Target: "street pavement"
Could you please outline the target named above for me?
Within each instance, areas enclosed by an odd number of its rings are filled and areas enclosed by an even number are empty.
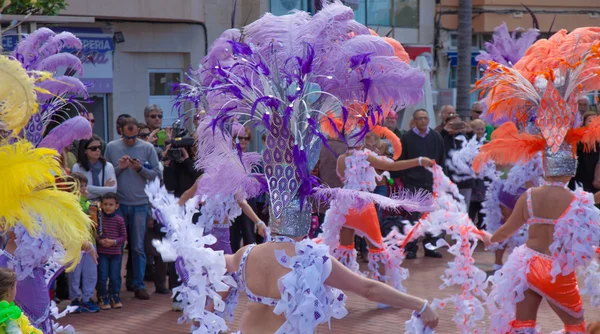
[[[153,294],[148,302],[135,299],[132,292],[127,292],[124,288],[121,296],[124,305],[123,309],[103,311],[95,314],[71,314],[60,320],[60,324],[72,324],[78,333],[86,334],[91,333],[113,334],[128,333],[134,334],[143,333],[153,334],[166,333],[190,333],[188,324],[177,325],[177,321],[181,313],[171,311],[170,296]],[[331,321],[331,331],[324,325],[320,326],[317,333],[332,333],[347,334],[370,333],[404,333],[404,322],[410,317],[410,311],[392,308],[386,309],[377,309],[377,304],[350,293],[346,305],[349,313],[344,319]],[[457,289],[438,290],[441,283],[440,276],[451,258],[451,254],[445,253],[443,259],[424,258],[421,249],[416,260],[405,261],[404,265],[410,270],[410,278],[405,283],[409,293],[432,300],[434,298],[443,298],[457,292]],[[562,329],[562,323],[544,301],[538,314],[538,322],[544,333]],[[454,313],[453,305],[448,305],[446,309],[439,312],[440,324],[435,333],[442,334],[457,334],[458,332],[452,320]],[[493,253],[485,252],[479,248],[476,252],[475,257],[478,266],[486,272],[492,269]],[[236,331],[247,300],[241,292],[239,305],[236,311],[235,320],[230,326],[231,331]],[[600,308],[593,309],[589,304],[589,300],[584,296],[587,321],[600,321]],[[149,293],[154,291],[153,283],[147,282]],[[361,269],[367,270],[366,263],[362,262]]]

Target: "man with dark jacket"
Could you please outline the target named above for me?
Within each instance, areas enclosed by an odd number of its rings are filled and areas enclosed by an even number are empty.
[[[442,137],[439,133],[428,127],[429,123],[429,119],[427,111],[420,109],[413,112],[413,118],[415,127],[404,133],[401,139],[402,145],[402,152],[400,160],[405,160],[423,157],[427,157],[435,161],[439,164],[443,164],[445,155],[444,144]],[[414,192],[423,189],[432,192],[433,186],[433,178],[431,173],[423,167],[416,167],[402,171],[402,180],[404,188]],[[407,259],[415,259],[418,248],[416,240],[406,245]],[[430,243],[434,245],[436,244],[438,237],[434,237],[428,234],[423,240],[423,245]],[[439,252],[425,249],[425,256],[437,258],[443,257]],[[410,220],[414,222],[419,220],[422,213],[415,212],[408,215]]]

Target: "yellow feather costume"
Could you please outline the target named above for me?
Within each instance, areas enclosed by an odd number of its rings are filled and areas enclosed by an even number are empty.
[[[90,230],[91,220],[84,214],[79,205],[79,194],[57,189],[57,179],[64,175],[58,160],[59,154],[55,150],[43,148],[34,148],[32,144],[23,140],[9,145],[7,138],[0,138],[0,161],[0,173],[2,180],[0,187],[0,229],[8,231],[18,224],[22,224],[34,238],[43,232],[59,241],[65,249],[65,263],[71,262],[71,269],[78,263],[82,244],[91,238]],[[48,73],[36,73],[36,79],[31,78],[19,62],[0,55],[0,129],[11,132],[11,136],[15,137],[37,111],[35,81],[51,78]]]

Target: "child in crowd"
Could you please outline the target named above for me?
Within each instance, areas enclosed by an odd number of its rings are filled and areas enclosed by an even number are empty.
[[[0,313],[2,314],[0,326],[0,333],[13,334],[19,333],[38,334],[42,334],[42,331],[37,329],[30,325],[29,321],[19,308],[14,304],[17,288],[17,276],[15,272],[7,268],[0,268]]]
[[[96,261],[92,256],[96,256],[96,253],[91,254],[87,252],[82,255],[81,260],[73,272],[68,273],[69,289],[69,297],[72,306],[78,307],[75,312],[79,313],[83,312],[90,313],[95,313],[100,311],[99,306],[92,300],[98,277]],[[84,213],[92,215],[90,203],[87,199],[88,194],[87,187],[88,181],[86,175],[76,172],[71,175],[79,185],[80,197],[80,204]]]
[[[102,196],[101,201],[101,207],[103,212],[102,229],[102,235],[97,238],[99,259],[98,297],[101,310],[107,310],[111,308],[121,308],[122,306],[119,296],[121,285],[121,271],[123,244],[127,238],[125,223],[122,217],[116,214],[116,211],[119,207],[119,198],[117,194],[109,192]],[[107,279],[109,284],[107,292]]]

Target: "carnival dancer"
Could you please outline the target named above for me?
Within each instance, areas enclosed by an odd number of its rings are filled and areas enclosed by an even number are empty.
[[[330,248],[330,252],[344,265],[355,272],[360,273],[358,264],[356,260],[357,254],[354,245],[354,239],[355,233],[366,239],[369,248],[368,265],[374,278],[383,282],[390,281],[395,288],[403,291],[400,268],[395,268],[392,259],[398,255],[391,253],[381,233],[380,225],[374,203],[372,203],[361,209],[351,209],[351,203],[333,200],[327,211],[320,240]],[[338,158],[336,169],[338,175],[344,183],[344,188],[366,192],[372,192],[383,175],[376,174],[376,169],[391,171],[397,171],[419,166],[432,167],[432,161],[425,157],[410,160],[398,161],[378,156],[369,150],[365,149],[363,141],[353,142],[353,137],[358,138],[357,134],[362,126],[348,122],[344,128],[341,121],[330,115],[322,122],[322,128],[325,133],[334,138],[336,133],[348,133],[346,141],[349,145],[349,151]],[[379,125],[373,125],[372,131],[393,139],[395,159],[401,154],[401,145],[399,140],[391,131]],[[332,130],[327,126],[332,119],[337,129]],[[366,116],[366,110],[362,109],[357,115]],[[348,129],[355,129],[354,134]]]
[[[389,129],[381,125],[386,117],[393,112],[387,102],[382,110],[377,106],[354,102],[346,106],[347,112],[337,116],[331,111],[321,121],[321,129],[329,138],[344,139],[350,150],[339,157],[336,166],[336,172],[344,184],[345,189],[367,192],[373,192],[378,182],[382,180],[383,174],[379,176],[375,170],[398,171],[419,166],[430,167],[433,161],[423,156],[416,159],[395,162],[388,158],[380,157],[364,147],[364,140],[367,135],[366,128],[370,133],[391,141],[394,159],[398,159],[402,152],[402,146],[399,138]],[[383,238],[375,204],[371,203],[365,208],[353,209],[351,202],[333,201],[327,211],[322,228],[323,232],[318,240],[328,246],[332,255],[353,271],[359,274],[359,266],[356,260],[357,254],[354,245],[355,234],[365,238],[369,249],[368,264],[372,277],[383,282],[389,281],[395,288],[405,292],[401,282],[405,279],[405,272],[394,263],[393,258],[397,258],[399,254],[392,254],[392,249],[400,250],[386,245],[396,241],[391,238]],[[388,38],[383,39],[394,48],[394,54],[401,62],[408,63],[408,58],[401,44],[394,40]],[[392,102],[398,105],[405,105],[418,102],[420,94],[404,96]],[[415,87],[419,88],[420,81],[419,70],[407,69],[407,76],[414,75]],[[371,35],[378,36],[374,32],[370,31]]]
[[[515,249],[504,266],[489,279],[493,286],[487,302],[491,318],[491,333],[537,333],[536,316],[542,299],[546,299],[563,322],[565,333],[586,333],[582,302],[575,270],[583,269],[584,283],[591,282],[586,278],[596,276],[597,265],[588,267],[596,257],[595,250],[600,241],[600,213],[594,205],[593,196],[580,189],[572,192],[565,188],[577,169],[573,149],[579,141],[591,148],[599,138],[600,121],[581,128],[573,128],[577,114],[576,102],[579,95],[600,88],[600,81],[596,74],[600,68],[600,41],[598,28],[579,28],[568,34],[563,29],[547,40],[540,40],[528,49],[524,57],[511,68],[491,61],[487,63],[488,70],[475,87],[488,94],[489,112],[495,119],[503,117],[515,118],[523,125],[533,117],[540,134],[520,133],[514,123],[506,123],[499,128],[506,134],[483,146],[474,163],[475,171],[490,158],[500,165],[531,160],[538,152],[542,152],[544,184],[527,190],[518,200],[510,217],[493,235],[488,234],[483,238],[487,245],[504,241],[526,224],[530,226],[526,244]],[[593,305],[598,302],[598,288],[584,288],[591,293]]]
[[[488,232],[493,233],[508,219],[516,201],[526,188],[539,185],[539,179],[541,175],[541,155],[526,163],[518,162],[510,166],[500,166],[491,161],[475,177],[487,179],[487,187],[484,201],[482,202],[483,224]],[[483,71],[486,67],[485,61],[494,61],[508,67],[514,66],[539,36],[539,32],[534,29],[523,30],[518,29],[510,33],[505,23],[495,29],[491,41],[485,43],[485,50],[478,55],[476,60],[480,61],[480,66]],[[523,244],[526,239],[527,228],[525,227],[504,243],[494,246],[495,258],[494,271],[502,267],[505,250],[510,249]],[[515,122],[515,120],[504,117],[495,119],[487,112],[481,118],[486,122],[497,127],[506,122]],[[481,142],[476,150],[467,155],[469,159],[466,166],[470,169],[473,159],[478,152]],[[492,138],[502,137],[502,133],[492,133]],[[482,104],[486,107],[490,102],[484,99]],[[517,37],[519,30],[521,34]]]
[[[317,325],[345,316],[344,295],[336,287],[350,290],[379,302],[415,310],[428,327],[437,326],[437,317],[424,300],[400,292],[380,282],[364,278],[352,272],[330,257],[328,248],[306,238],[311,224],[311,197],[326,199],[344,197],[359,209],[375,199],[388,207],[427,210],[429,203],[415,202],[411,197],[387,198],[354,190],[318,188],[317,183],[310,173],[316,163],[324,136],[319,129],[319,123],[324,114],[321,110],[333,110],[339,114],[347,112],[343,106],[356,101],[372,105],[373,112],[362,121],[368,124],[369,116],[380,120],[378,105],[386,101],[406,101],[405,96],[421,97],[423,74],[410,71],[409,66],[394,55],[394,49],[380,37],[372,36],[367,28],[353,20],[353,11],[337,2],[326,6],[313,17],[302,11],[279,17],[268,14],[243,29],[243,35],[237,30],[227,30],[215,43],[200,71],[201,90],[207,91],[211,107],[209,111],[213,128],[224,126],[237,116],[243,116],[263,126],[266,131],[266,147],[262,156],[270,202],[270,228],[273,233],[273,242],[245,247],[235,254],[226,256],[227,269],[240,275],[239,288],[245,291],[251,300],[241,321],[241,332],[245,334],[260,333],[313,333]],[[212,266],[206,261],[197,265],[191,276]],[[201,321],[201,331],[210,331],[212,323]],[[371,128],[367,125],[358,136],[364,136]],[[160,209],[160,199],[153,198],[155,208]],[[224,275],[220,268],[216,275],[217,281]],[[212,289],[204,295],[216,295]],[[406,85],[389,85],[389,81]],[[217,301],[214,308],[223,307]]]
[[[62,329],[50,319],[57,314],[49,298],[48,288],[66,264],[71,270],[78,262],[82,251],[91,250],[90,219],[80,209],[78,191],[75,183],[63,178],[64,173],[59,164],[59,153],[74,140],[91,136],[91,125],[85,118],[78,116],[65,120],[65,116],[59,113],[61,108],[70,103],[78,103],[67,94],[86,95],[85,88],[79,80],[69,76],[81,70],[81,62],[76,56],[59,52],[65,45],[81,49],[81,42],[70,33],[56,34],[48,29],[43,28],[34,32],[17,45],[14,55],[15,60],[5,57],[0,58],[2,73],[3,100],[0,115],[0,128],[2,132],[0,147],[3,179],[0,215],[2,223],[2,229],[10,238],[0,257],[1,266],[10,268],[16,272],[18,289],[15,299],[35,327],[39,328],[45,333],[52,333]],[[64,64],[68,69],[69,75],[59,76],[55,71]]]

